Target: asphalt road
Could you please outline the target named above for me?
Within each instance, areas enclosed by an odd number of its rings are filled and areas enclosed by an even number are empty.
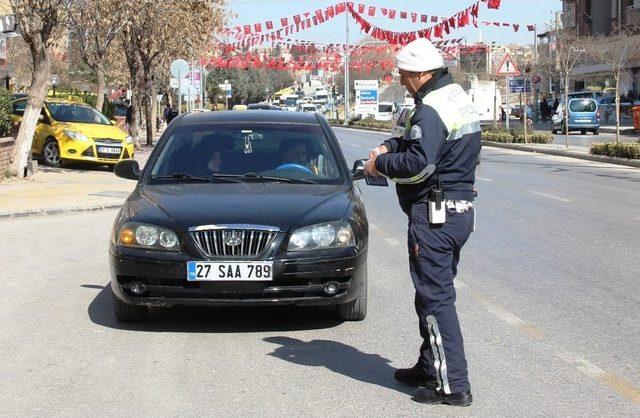
[[[38,217],[0,222],[2,289],[0,296],[0,415],[188,416],[345,416],[349,415],[410,416],[640,416],[640,282],[640,170],[569,159],[485,148],[478,172],[478,228],[463,251],[457,284],[459,313],[466,344],[474,402],[467,410],[416,404],[409,399],[413,390],[394,383],[393,368],[411,366],[416,359],[419,340],[405,246],[406,220],[398,207],[392,188],[362,187],[371,226],[369,261],[369,315],[364,322],[340,323],[328,318],[326,310],[281,308],[221,309],[176,309],[156,312],[148,322],[125,326],[114,321],[108,287],[107,242],[115,211],[53,217]],[[348,163],[366,156],[369,149],[384,139],[383,135],[336,128]]]

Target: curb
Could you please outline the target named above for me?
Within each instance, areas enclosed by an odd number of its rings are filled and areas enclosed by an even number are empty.
[[[9,219],[48,215],[61,215],[79,213],[88,212],[92,212],[111,209],[119,209],[123,204],[109,204],[107,205],[96,205],[80,207],[57,208],[45,209],[33,209],[21,211],[9,212],[0,212],[0,221]]]
[[[621,127],[620,131],[620,135],[636,135],[635,129],[631,128],[627,128],[623,129]],[[616,130],[614,126],[613,128],[608,127],[604,127],[600,126],[600,132],[603,133],[616,134]]]
[[[640,160],[635,160],[616,157],[612,157],[580,153],[569,151],[548,149],[544,149],[518,144],[503,143],[487,141],[482,141],[482,145],[492,147],[508,149],[529,152],[566,157],[590,161],[606,163],[633,167],[640,168]]]

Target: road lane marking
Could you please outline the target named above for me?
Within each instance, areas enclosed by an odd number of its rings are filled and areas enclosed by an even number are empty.
[[[481,177],[477,176],[476,175],[476,179],[487,182],[493,182],[493,180],[491,179]]]
[[[561,201],[567,203],[571,202],[571,199],[568,199],[549,194],[532,190],[526,190],[529,192],[533,194],[539,195],[539,196],[555,200]]]
[[[548,337],[538,328],[532,325],[501,307],[489,301],[475,291],[470,291],[471,295],[479,302],[484,305],[486,309],[500,320],[522,331],[536,339],[547,349],[564,362],[580,371],[589,377],[598,381],[629,400],[640,405],[640,389],[636,387],[630,382],[612,373],[606,371],[577,354],[571,352],[550,343]]]

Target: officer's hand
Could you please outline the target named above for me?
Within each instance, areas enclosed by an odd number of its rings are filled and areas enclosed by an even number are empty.
[[[380,175],[377,170],[376,165],[376,161],[377,155],[373,156],[375,157],[369,159],[365,164],[365,168],[364,170],[366,175],[374,177],[378,177]]]
[[[378,156],[376,155],[387,153],[389,152],[386,146],[384,145],[382,145],[370,151],[369,155],[369,159],[376,159],[374,158]]]

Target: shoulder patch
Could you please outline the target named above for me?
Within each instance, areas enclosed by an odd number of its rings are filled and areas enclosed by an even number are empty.
[[[416,125],[413,125],[410,132],[410,139],[413,140],[418,140],[422,139],[422,130],[420,126]]]

